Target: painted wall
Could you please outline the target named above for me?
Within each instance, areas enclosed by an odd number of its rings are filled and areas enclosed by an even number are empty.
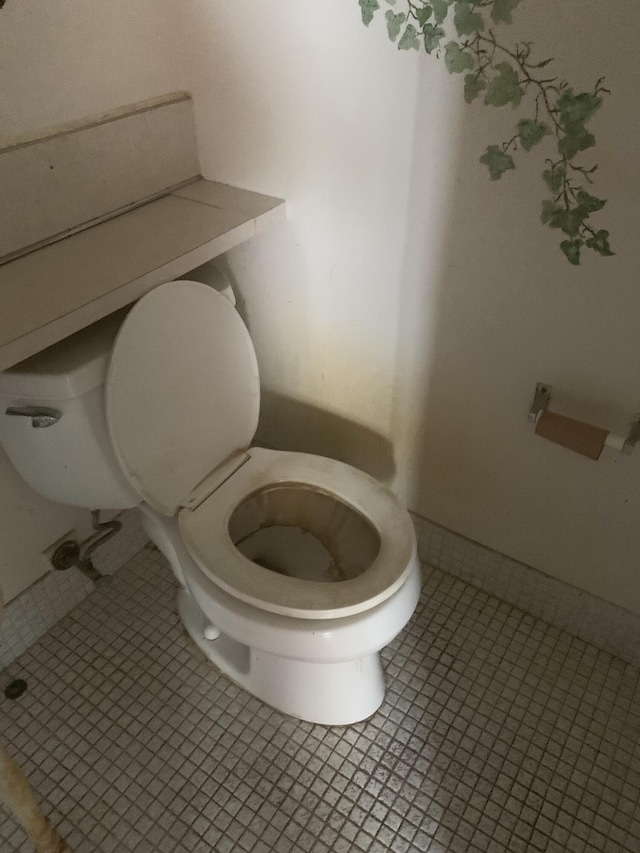
[[[596,463],[536,437],[526,418],[537,380],[554,385],[552,409],[623,433],[640,406],[640,309],[638,221],[640,104],[634,86],[635,46],[640,30],[640,16],[633,2],[620,2],[613,17],[599,2],[536,2],[517,7],[520,32],[544,47],[543,54],[567,57],[559,71],[577,86],[588,88],[602,72],[613,95],[593,123],[600,163],[594,194],[610,200],[598,220],[611,231],[616,258],[604,259],[591,253],[579,268],[570,267],[558,249],[558,233],[539,227],[539,201],[545,196],[538,157],[493,186],[476,162],[485,146],[511,137],[512,110],[465,109],[458,161],[449,175],[451,202],[439,276],[420,276],[404,289],[403,351],[399,365],[405,405],[398,409],[397,427],[408,423],[412,432],[402,447],[414,464],[408,490],[414,507],[425,516],[574,585],[640,612],[640,447],[631,458],[606,449]],[[432,133],[423,104],[429,100],[429,72],[423,67],[416,146],[420,152]],[[414,164],[412,222],[420,222],[426,179],[423,164]],[[424,247],[416,228],[404,269],[424,269]],[[424,335],[423,317],[431,316],[430,334]]]
[[[290,203],[290,223],[232,252],[228,260],[258,352],[266,395],[259,438],[277,446],[292,446],[343,457],[391,481],[414,510],[457,531],[589,591],[640,612],[637,558],[640,547],[640,451],[630,458],[607,451],[597,464],[535,437],[526,417],[537,380],[554,385],[554,404],[562,413],[622,429],[640,407],[639,359],[640,353],[637,221],[639,107],[633,85],[634,51],[640,20],[634,0],[620,0],[614,18],[599,0],[539,0],[518,7],[523,32],[540,44],[543,55],[563,55],[560,72],[585,89],[603,72],[615,95],[594,123],[601,165],[596,193],[611,199],[600,221],[613,232],[616,258],[588,257],[578,270],[570,267],[558,249],[558,235],[539,226],[539,205],[546,192],[534,156],[496,185],[477,162],[486,145],[512,136],[513,113],[463,105],[460,82],[426,57],[397,53],[387,41],[382,20],[365,31],[355,1],[328,0],[320,7],[291,0],[191,0],[181,4],[174,24],[178,44],[187,45],[185,83],[195,97],[202,165],[207,176],[286,197]]]
[[[172,50],[172,37],[161,5],[153,0],[138,0],[134,3],[117,0],[107,3],[88,3],[77,0],[22,0],[18,3],[9,2],[0,13],[0,146],[10,145],[35,136],[44,130],[75,120],[93,116],[127,104],[183,88],[180,70]],[[82,537],[90,532],[90,514],[45,501],[24,485],[0,448],[0,588],[5,600],[10,600],[47,570],[41,551],[74,527]]]
[[[335,0],[314,13],[306,2],[240,3],[201,1],[182,4],[175,18],[179,44],[188,45],[185,61],[186,82],[194,98],[201,164],[204,175],[287,198],[291,223],[235,252],[229,261],[246,302],[246,314],[260,357],[263,383],[268,392],[279,393],[389,435],[393,406],[399,300],[399,271],[403,262],[416,90],[416,57],[394,55],[380,38],[372,37],[358,25],[359,13]]]
[[[258,351],[265,392],[260,438],[267,443],[328,453],[351,461],[392,483],[417,512],[501,551],[640,613],[640,586],[636,570],[640,533],[640,452],[629,459],[608,453],[597,465],[534,437],[525,418],[537,379],[554,384],[554,402],[565,413],[609,425],[622,425],[640,406],[637,373],[640,305],[636,229],[638,104],[633,88],[633,49],[640,29],[635,0],[619,0],[614,19],[599,0],[539,0],[520,5],[517,16],[550,55],[563,53],[562,73],[586,86],[604,72],[615,95],[595,122],[601,165],[598,192],[611,199],[603,216],[619,254],[613,259],[589,258],[578,271],[569,267],[558,250],[556,236],[538,226],[538,201],[545,193],[533,160],[495,186],[476,161],[486,144],[506,137],[513,117],[509,109],[490,112],[462,104],[459,81],[426,57],[395,52],[379,22],[364,30],[355,0],[327,0],[320,6],[294,0],[184,0],[179,4],[152,2],[88,4],[75,0],[21,0],[0,12],[0,131],[4,145],[50,126],[183,87],[195,96],[201,158],[206,176],[288,198],[291,220],[230,254],[227,261]],[[0,506],[5,521],[0,577],[5,593],[16,592],[52,534],[73,525],[76,515],[41,503],[13,480],[1,461]]]

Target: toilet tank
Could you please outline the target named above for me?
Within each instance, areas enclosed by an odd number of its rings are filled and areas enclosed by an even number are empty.
[[[105,414],[104,384],[111,351],[118,329],[126,314],[126,309],[105,318],[0,374],[0,443],[22,478],[40,495],[60,503],[93,509],[117,509],[135,506],[142,500],[125,478],[116,459],[108,433]],[[7,408],[43,407],[59,411],[60,418],[46,427],[34,428],[31,417],[7,414]]]

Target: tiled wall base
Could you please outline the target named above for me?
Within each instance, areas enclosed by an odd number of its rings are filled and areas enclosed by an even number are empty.
[[[0,633],[0,667],[5,667],[10,663],[89,594],[95,586],[77,570],[72,568],[66,571],[51,571],[6,605]],[[123,529],[114,537],[96,550],[93,556],[94,565],[104,574],[112,574],[122,566],[146,544],[148,539],[141,527],[137,510],[127,510],[117,517],[123,522]]]
[[[511,559],[413,514],[421,560],[461,579],[539,618],[629,662],[640,665],[640,616],[602,599],[549,576],[531,567]]]
[[[537,570],[502,555],[413,514],[421,561],[449,573],[542,619],[629,662],[640,665],[640,616],[548,576]],[[0,630],[0,667],[5,667],[90,593],[94,587],[81,573],[71,568],[66,572],[50,572],[7,605],[3,624]],[[94,564],[103,574],[113,574],[149,541],[140,524],[138,511],[128,510],[121,514],[123,530],[94,553]]]

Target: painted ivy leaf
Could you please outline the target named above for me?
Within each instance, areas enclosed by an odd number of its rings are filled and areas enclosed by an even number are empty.
[[[405,20],[405,14],[403,13],[396,14],[392,11],[388,10],[385,16],[387,23],[387,29],[390,40],[394,42],[400,33],[401,27]]]
[[[398,44],[398,50],[408,50],[412,49],[419,50],[420,44],[416,28],[412,24],[408,24]]]
[[[427,22],[431,16],[433,12],[432,7],[426,4],[425,6],[415,11],[416,18],[421,29]]]
[[[589,212],[589,213],[598,211],[602,209],[606,203],[606,200],[601,200],[583,190],[578,191],[576,196],[578,204]]]
[[[599,230],[594,237],[587,239],[586,246],[594,250],[600,254],[607,257],[613,256],[615,254],[611,251],[608,240],[609,232],[605,230]]]
[[[453,0],[431,0],[431,4],[433,9],[434,17],[437,24],[443,23],[447,16],[449,11],[449,7],[453,4]]]
[[[554,205],[554,210],[549,210],[549,214],[547,223],[549,227],[566,231],[568,219],[568,212],[566,208]]]
[[[495,0],[491,13],[491,17],[495,23],[502,23],[511,24],[512,20],[511,13],[522,0]]]
[[[571,88],[565,90],[558,100],[556,105],[559,116],[560,122],[565,128],[572,125],[583,124],[598,110],[602,102],[602,98],[592,93],[582,93],[575,96]]]
[[[464,94],[464,98],[467,103],[471,103],[477,98],[481,91],[486,90],[487,84],[483,77],[479,77],[475,74],[469,74],[465,76]]]
[[[510,103],[514,106],[518,106],[521,100],[523,92],[516,72],[509,63],[504,62],[498,64],[496,67],[499,72],[489,83],[485,99],[485,104],[492,105],[496,107],[504,106]]]
[[[581,151],[587,150],[595,145],[595,137],[587,131],[583,124],[579,122],[575,122],[564,126],[565,136],[558,140],[558,152],[568,160],[572,159]]]
[[[552,192],[557,193],[562,189],[565,178],[566,170],[563,162],[550,167],[543,172],[542,177],[546,184]]]
[[[359,5],[361,10],[362,20],[366,27],[369,25],[373,19],[375,12],[380,8],[378,0],[359,0]]]
[[[473,11],[473,7],[465,0],[461,0],[461,2],[456,2],[454,6],[454,24],[459,36],[469,35],[484,30],[484,20],[481,14]]]
[[[523,119],[518,122],[518,134],[522,147],[528,152],[546,136],[551,132],[549,127],[545,123],[541,123],[534,120],[527,119]]]
[[[541,219],[542,224],[549,224],[552,218],[555,213],[559,208],[557,204],[552,200],[547,199],[542,202],[542,206]]]
[[[445,33],[441,27],[430,24],[424,24],[423,31],[425,51],[430,54],[438,47],[441,40],[444,37]]]
[[[571,209],[556,207],[550,214],[548,223],[551,228],[556,228],[560,229],[570,237],[573,238],[577,237],[584,220],[588,215],[588,211],[578,207]]]
[[[474,64],[473,56],[468,52],[462,49],[458,43],[450,40],[445,47],[445,65],[449,73],[460,73],[473,68]]]
[[[571,264],[575,265],[579,265],[580,261],[580,250],[583,244],[582,239],[574,239],[572,240],[566,240],[561,242],[560,247]]]
[[[512,157],[504,152],[499,146],[492,145],[487,147],[486,153],[479,158],[481,162],[487,165],[492,180],[496,180],[500,179],[503,173],[508,170],[516,168]]]

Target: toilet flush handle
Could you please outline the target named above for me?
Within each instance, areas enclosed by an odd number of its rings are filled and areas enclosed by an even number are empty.
[[[23,407],[7,407],[5,414],[12,416],[22,416],[31,418],[32,427],[37,428],[46,428],[56,423],[60,418],[62,414],[59,410],[47,407],[31,406],[25,406]]]

